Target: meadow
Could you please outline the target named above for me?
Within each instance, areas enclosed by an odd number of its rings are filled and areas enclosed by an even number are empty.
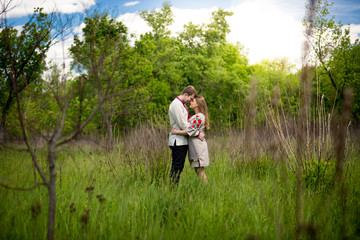
[[[49,14],[37,7],[22,28],[7,26],[7,14],[2,15],[5,24],[0,35],[1,70],[0,85],[0,239],[272,239],[360,239],[360,80],[360,41],[352,42],[350,32],[330,14],[331,3],[324,1],[306,1],[306,11],[303,23],[306,40],[302,45],[302,69],[297,69],[286,57],[250,64],[246,45],[229,43],[226,36],[231,30],[226,18],[234,14],[222,9],[213,12],[210,21],[201,25],[188,24],[175,38],[168,28],[174,20],[171,3],[165,1],[161,10],[143,11],[139,15],[152,29],[135,40],[123,23],[106,11],[88,10],[78,25],[73,18],[65,19],[54,12]],[[168,121],[168,105],[188,85],[193,85],[207,101],[212,130],[207,133],[210,161],[210,166],[206,168],[208,184],[204,184],[186,162],[179,185],[170,185],[169,178],[171,155],[167,140],[170,128]],[[61,67],[46,59],[49,48],[56,42],[62,42],[62,53],[69,52],[69,57],[63,56]],[[65,49],[66,34],[73,34],[74,26],[83,26],[81,34],[74,36],[70,49]],[[65,59],[72,59],[70,72],[66,71]],[[12,10],[9,4],[4,4],[2,14]]]
[[[341,239],[360,239],[360,184],[359,141],[354,137],[347,144],[347,153],[344,168],[343,180],[340,184],[335,181],[335,159],[311,161],[299,182],[289,167],[285,158],[275,150],[263,134],[256,133],[255,155],[251,156],[245,152],[244,135],[240,132],[230,131],[224,134],[207,134],[210,154],[210,166],[206,168],[209,183],[206,187],[186,162],[179,185],[175,186],[169,184],[168,174],[171,166],[171,156],[167,143],[167,132],[153,127],[142,127],[124,137],[117,139],[114,150],[107,152],[98,145],[88,141],[76,141],[62,147],[58,153],[57,166],[57,195],[55,239]],[[46,239],[48,191],[41,185],[30,191],[10,190],[0,186],[0,239]],[[15,187],[33,186],[40,179],[35,171],[29,153],[0,148],[0,182]],[[46,149],[39,147],[36,152],[42,167],[47,174]],[[139,141],[139,135],[144,139],[148,141]]]

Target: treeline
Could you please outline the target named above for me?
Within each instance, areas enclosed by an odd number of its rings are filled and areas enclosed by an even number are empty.
[[[133,127],[140,123],[166,124],[168,107],[170,103],[186,85],[193,85],[207,101],[213,128],[216,132],[231,128],[242,129],[246,123],[251,104],[255,106],[255,124],[261,125],[266,122],[263,112],[268,106],[281,105],[283,111],[286,115],[293,116],[297,114],[301,90],[298,79],[301,74],[286,58],[267,60],[250,66],[245,49],[240,43],[234,44],[229,42],[226,37],[230,30],[226,18],[233,14],[220,9],[212,13],[210,22],[199,25],[188,23],[178,35],[174,36],[168,29],[174,20],[170,4],[165,2],[159,11],[145,11],[140,14],[152,30],[142,35],[132,43],[127,27],[122,23],[104,13],[95,12],[85,18],[82,35],[76,36],[69,51],[73,60],[71,64],[71,72],[65,74],[64,68],[45,62],[49,47],[64,34],[68,26],[56,20],[56,14],[44,14],[39,8],[21,31],[9,26],[1,26],[0,54],[1,60],[0,97],[1,119],[0,136],[2,141],[6,138],[22,138],[24,130],[32,132],[32,136],[47,136],[59,123],[63,124],[63,133],[74,136],[82,131],[89,134],[103,134],[113,139],[115,129],[122,131]],[[358,124],[360,117],[360,42],[351,43],[349,29],[335,22],[329,11],[331,4],[319,0],[314,23],[309,23],[304,20],[304,25],[313,30],[309,39],[312,46],[312,68],[311,74],[313,99],[312,104],[314,110],[321,105],[326,113],[336,113],[342,106],[344,90],[350,87],[353,91],[352,121]]]

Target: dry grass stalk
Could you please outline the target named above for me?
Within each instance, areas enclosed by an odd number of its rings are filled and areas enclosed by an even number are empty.
[[[143,166],[146,170],[151,172],[152,180],[159,180],[159,178],[165,179],[171,162],[170,159],[168,143],[168,130],[163,128],[157,128],[153,126],[147,125],[141,125],[133,130],[125,136],[124,141],[124,151],[125,161],[132,171],[136,175]]]
[[[257,83],[255,78],[252,78],[250,85],[250,93],[247,98],[247,102],[248,106],[247,116],[245,124],[245,152],[251,160],[254,160],[255,156],[254,142],[255,138],[254,133],[254,127],[256,114],[257,108],[256,110],[257,89]]]

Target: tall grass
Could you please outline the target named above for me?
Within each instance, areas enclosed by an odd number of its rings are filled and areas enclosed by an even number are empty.
[[[210,183],[205,187],[194,171],[186,165],[178,186],[174,188],[169,186],[168,175],[171,159],[167,143],[167,134],[155,127],[141,126],[118,141],[113,152],[106,152],[100,147],[80,144],[64,147],[60,152],[58,158],[56,239],[294,239],[296,226],[295,215],[295,188],[297,181],[295,176],[283,161],[276,159],[270,131],[254,129],[254,147],[259,150],[256,159],[248,162],[244,154],[244,133],[231,131],[229,135],[216,136],[213,132],[207,135],[210,153],[211,165],[205,169]],[[0,239],[45,239],[47,224],[47,190],[40,186],[32,191],[17,191],[0,188]],[[319,191],[315,188],[307,187],[304,192],[303,227],[309,230],[302,233],[302,238],[337,239],[341,234],[339,222],[341,212],[338,197],[329,187],[327,191]],[[345,223],[347,237],[357,239],[360,235],[359,227],[360,221],[360,187],[357,183],[360,176],[359,148],[353,145],[352,154],[349,154],[344,166],[348,173],[344,175],[347,191]],[[1,182],[14,186],[30,186],[35,181],[30,158],[25,152],[15,152],[5,149],[1,149],[0,172]],[[46,150],[38,152],[41,165],[46,170]]]

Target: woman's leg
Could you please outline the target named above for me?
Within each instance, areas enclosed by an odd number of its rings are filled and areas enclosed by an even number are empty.
[[[196,170],[195,171],[200,178],[204,181],[204,182],[206,186],[208,182],[207,181],[207,176],[206,176],[204,167],[198,167],[194,169]]]

